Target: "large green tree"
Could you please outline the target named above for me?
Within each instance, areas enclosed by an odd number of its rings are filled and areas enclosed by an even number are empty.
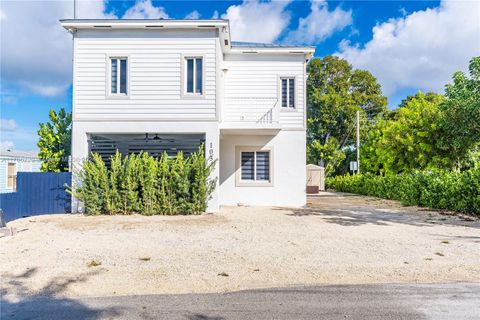
[[[438,126],[442,116],[440,106],[444,99],[442,95],[430,93],[426,95],[420,92],[414,96],[410,96],[402,102],[402,107],[398,108],[391,117],[378,118],[376,124],[370,129],[362,146],[362,159],[361,164],[364,172],[397,173],[419,169],[423,169],[445,167],[449,165],[449,160],[439,150],[437,143],[441,137],[441,132]]]
[[[362,121],[365,125],[367,119],[372,119],[386,111],[387,99],[382,94],[381,88],[374,76],[367,71],[355,69],[345,60],[334,56],[329,56],[322,58],[315,58],[308,64],[307,97],[308,116],[307,141],[307,158],[310,163],[316,163],[323,162],[327,170],[327,174],[331,174],[345,157],[343,150],[346,146],[353,145],[356,111],[360,109]]]
[[[37,144],[40,149],[39,157],[43,162],[41,168],[42,171],[47,172],[54,172],[69,171],[69,166],[68,159],[71,154],[71,131],[72,115],[62,108],[57,112],[54,110],[50,110],[49,115],[50,122],[40,123],[40,129],[38,130],[39,140]]]
[[[441,168],[459,171],[480,165],[480,56],[470,60],[470,76],[458,71],[453,76],[453,83],[446,85],[445,96],[433,93],[422,94],[421,92],[414,96],[410,96],[403,100],[399,107],[386,117],[380,118],[367,134],[362,147],[362,165],[363,171],[379,173],[395,173],[406,172],[419,169],[430,169]]]
[[[443,113],[443,116],[439,124],[442,131],[441,139],[438,142],[445,156],[449,157],[457,170],[461,169],[463,160],[471,156],[471,153],[478,149],[480,145],[480,57],[475,57],[470,60],[469,69],[470,77],[462,72],[456,72],[453,76],[453,83],[445,86],[445,100],[440,107]]]

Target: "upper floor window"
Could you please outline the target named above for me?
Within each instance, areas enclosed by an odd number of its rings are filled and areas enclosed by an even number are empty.
[[[186,57],[184,62],[185,64],[185,94],[190,95],[190,94],[195,95],[203,95],[203,57]]]
[[[118,94],[125,95],[127,94],[127,82],[128,78],[127,69],[127,58],[123,57],[111,57],[110,60],[111,87],[111,94],[116,95]]]
[[[284,108],[295,108],[295,78],[291,77],[293,78],[281,78],[281,106]]]

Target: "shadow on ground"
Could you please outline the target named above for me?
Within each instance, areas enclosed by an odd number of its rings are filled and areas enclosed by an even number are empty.
[[[2,284],[0,304],[1,304],[0,319],[86,319],[115,318],[119,313],[118,308],[110,307],[106,309],[93,308],[89,307],[77,300],[61,297],[62,293],[71,285],[78,282],[84,282],[91,276],[99,273],[93,272],[73,278],[57,278],[53,280],[36,293],[32,293],[27,290],[27,284],[30,278],[38,272],[38,268],[31,268],[23,273],[14,275],[9,273],[2,275]],[[48,312],[42,314],[37,310],[47,310]]]
[[[317,217],[328,223],[337,224],[343,226],[357,226],[369,224],[381,226],[388,226],[395,223],[426,227],[440,224],[447,225],[458,225],[476,228],[480,228],[480,220],[471,217],[472,221],[466,219],[461,215],[457,216],[453,215],[445,215],[438,212],[422,208],[410,207],[402,207],[399,202],[350,194],[329,192],[308,198],[308,206],[305,208],[287,210],[279,208],[276,210],[284,210],[288,216],[299,217]]]

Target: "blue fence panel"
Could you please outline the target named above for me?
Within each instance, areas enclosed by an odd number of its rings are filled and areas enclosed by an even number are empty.
[[[71,185],[71,173],[67,172],[58,173],[46,172],[19,172],[17,175],[17,191],[13,193],[0,195],[0,206],[4,213],[5,219],[7,222],[24,216],[49,214],[70,212],[71,197],[65,190],[65,184]]]
[[[3,211],[5,221],[8,222],[22,217],[21,213],[20,212],[20,207],[18,201],[18,196],[16,192],[12,192],[14,193],[6,193],[0,194],[0,207]]]

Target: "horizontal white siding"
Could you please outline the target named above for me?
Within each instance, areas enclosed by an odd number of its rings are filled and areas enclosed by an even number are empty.
[[[216,32],[211,30],[147,30],[145,31],[80,31],[76,33],[74,43],[74,119],[83,121],[114,120],[216,120]],[[205,72],[203,81],[205,96],[196,98],[182,98],[181,86],[182,76],[182,55],[203,55]],[[108,68],[109,56],[127,56],[129,67],[129,93],[127,99],[108,96],[109,81]]]
[[[241,118],[241,112],[263,115],[274,106],[280,109],[279,120],[283,128],[289,129],[302,129],[304,125],[304,55],[274,55],[234,54],[226,55],[224,65],[227,70],[225,76],[225,98],[223,114],[223,121],[236,121]],[[296,110],[282,110],[281,106],[279,80],[283,76],[296,77]]]
[[[5,156],[0,156],[0,193],[14,192],[15,190],[7,188],[8,174],[8,163],[16,163],[16,172],[39,172],[41,167],[42,161],[35,159],[19,157]]]

